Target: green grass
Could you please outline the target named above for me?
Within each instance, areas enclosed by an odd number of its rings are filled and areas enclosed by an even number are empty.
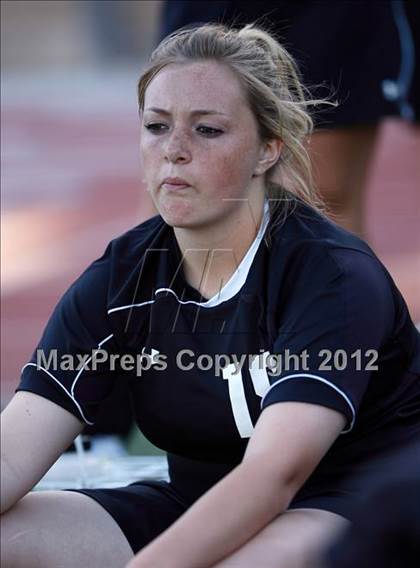
[[[145,438],[136,425],[133,425],[128,435],[126,440],[126,444],[127,452],[131,455],[164,455],[165,453],[160,449],[155,446]]]

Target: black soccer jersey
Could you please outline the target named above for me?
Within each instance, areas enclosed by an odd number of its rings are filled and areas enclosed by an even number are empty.
[[[229,281],[214,298],[203,298],[183,277],[182,256],[172,229],[157,215],[112,241],[101,258],[95,261],[66,292],[53,313],[31,361],[24,367],[18,390],[29,390],[52,400],[91,425],[102,402],[109,396],[116,381],[123,381],[130,393],[135,419],[148,440],[168,452],[171,479],[181,484],[183,478],[190,476],[189,491],[203,492],[240,462],[259,415],[266,406],[284,401],[299,401],[331,407],[346,416],[346,426],[311,478],[317,488],[345,473],[371,455],[420,432],[420,337],[412,322],[405,303],[385,268],[364,242],[334,224],[308,206],[299,202],[283,223],[277,225],[270,218],[266,202],[264,217],[256,238]],[[280,451],[283,433],[278,432]]]

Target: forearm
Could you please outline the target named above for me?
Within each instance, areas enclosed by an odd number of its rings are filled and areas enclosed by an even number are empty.
[[[233,552],[264,527],[276,516],[286,509],[292,497],[291,489],[282,484],[272,472],[266,472],[259,462],[245,463],[243,462],[204,495],[179,519],[168,529],[139,553],[129,566],[135,568],[207,568]]]

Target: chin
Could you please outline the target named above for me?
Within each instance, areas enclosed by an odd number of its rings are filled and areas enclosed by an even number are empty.
[[[166,224],[174,228],[186,228],[190,226],[185,220],[174,218],[173,218],[167,216],[161,215]]]
[[[163,212],[165,213],[161,213],[161,217],[164,219],[165,223],[174,228],[185,229],[203,229],[207,228],[212,225],[212,221],[204,216],[182,214],[178,215],[173,214],[168,214],[168,212]]]
[[[184,202],[172,203],[159,203],[157,208],[161,216],[167,224],[173,227],[185,228],[195,226],[197,223],[197,216],[195,213],[191,204]]]
[[[156,207],[166,224],[175,228],[201,229],[208,228],[216,223],[220,215],[215,212],[210,210],[210,207],[189,199],[163,199],[158,202]]]
[[[202,223],[189,219],[185,216],[181,217],[173,215],[161,215],[166,224],[174,228],[197,228],[203,225]]]
[[[184,226],[189,224],[188,220],[190,216],[184,211],[175,211],[171,208],[169,211],[166,207],[161,207],[158,209],[160,216],[164,219],[165,223],[173,227],[179,227]]]

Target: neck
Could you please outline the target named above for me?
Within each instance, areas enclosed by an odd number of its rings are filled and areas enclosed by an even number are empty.
[[[227,217],[215,225],[199,228],[173,228],[176,238],[184,259],[183,263],[184,277],[189,284],[201,292],[204,297],[212,297],[225,285],[237,268],[256,237],[263,219],[264,197],[257,202],[252,204],[245,202]]]

